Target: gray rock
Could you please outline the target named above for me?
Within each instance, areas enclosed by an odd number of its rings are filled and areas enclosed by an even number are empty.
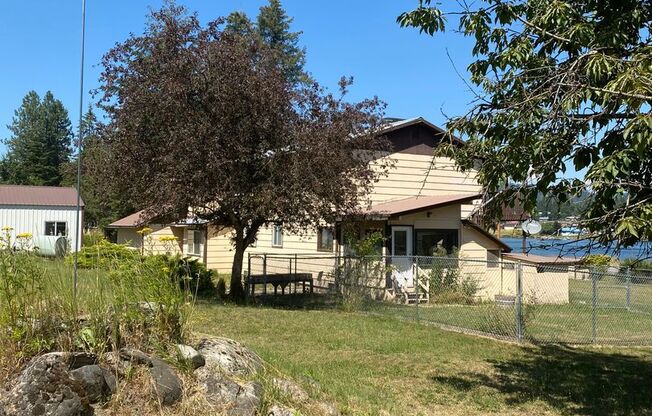
[[[13,387],[3,399],[4,409],[7,416],[39,415],[66,416],[88,416],[93,415],[93,410],[87,398],[82,385],[70,375],[71,363],[74,365],[73,354],[65,353],[49,353],[34,358],[18,377]]]
[[[150,358],[151,367],[149,369],[150,374],[154,383],[155,392],[160,403],[166,406],[173,404],[181,398],[183,392],[180,378],[174,373],[171,367],[161,360],[156,358]]]
[[[205,360],[203,356],[196,350],[190,346],[181,344],[178,344],[177,347],[180,357],[189,362],[192,363],[194,369],[195,369],[205,366]]]
[[[201,378],[200,382],[204,388],[206,400],[211,404],[230,416],[253,416],[257,415],[263,398],[263,387],[260,383],[255,381],[244,384],[240,384],[228,378],[219,375],[209,374]]]
[[[251,375],[263,368],[263,362],[259,356],[251,350],[243,345],[231,339],[218,337],[205,338],[200,341],[197,350],[205,359],[206,366],[209,372],[219,371],[231,375]]]
[[[309,396],[307,392],[300,386],[292,380],[285,379],[281,379],[273,378],[272,381],[273,386],[277,389],[283,394],[289,397],[292,401],[299,402],[304,402],[308,400]]]
[[[69,368],[72,370],[80,368],[84,366],[96,364],[98,363],[98,359],[96,355],[91,353],[81,352],[73,352],[69,353]]]
[[[288,407],[280,405],[273,405],[268,409],[267,416],[292,416],[299,415],[297,411]]]
[[[122,378],[126,376],[128,372],[131,367],[131,363],[129,360],[125,360],[121,358],[119,352],[112,351],[103,355],[104,360],[111,373],[116,376]]]
[[[90,403],[95,403],[103,401],[109,398],[110,395],[115,392],[116,384],[115,378],[109,371],[102,368],[97,365],[88,365],[74,370],[70,373],[72,378],[80,382],[84,389],[86,396]]]
[[[150,366],[152,365],[151,361],[151,357],[143,352],[135,349],[129,348],[122,348],[119,353],[119,357],[124,360],[136,364],[146,365]]]

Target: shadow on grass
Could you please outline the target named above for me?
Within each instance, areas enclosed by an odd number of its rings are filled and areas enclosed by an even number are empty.
[[[305,310],[321,310],[334,309],[338,308],[340,300],[339,296],[332,294],[308,294],[296,293],[298,294],[274,295],[257,295],[255,298],[247,300],[250,305],[282,309]]]
[[[446,385],[461,392],[468,392],[481,387],[489,387],[507,396],[506,405],[519,405],[540,400],[566,414],[601,415],[645,415],[652,414],[652,395],[648,393],[652,388],[652,361],[641,357],[560,346],[527,347],[523,356],[506,360],[490,361],[497,373],[493,376],[477,373],[463,373],[458,376],[436,376],[431,379],[436,383]]]

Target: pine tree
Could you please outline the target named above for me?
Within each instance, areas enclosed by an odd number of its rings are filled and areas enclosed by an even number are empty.
[[[12,132],[12,136],[4,142],[8,145],[8,151],[3,160],[0,172],[3,182],[15,184],[60,186],[62,182],[66,165],[70,158],[70,145],[72,136],[71,125],[67,111],[61,102],[55,98],[49,90],[41,100],[37,92],[31,91],[24,97],[21,107],[16,110],[14,119],[8,128]]]
[[[256,31],[253,23],[244,12],[238,11],[234,11],[228,15],[226,19],[225,32],[230,33],[236,33],[242,35],[250,35]]]
[[[260,8],[259,14],[257,18],[257,29],[263,41],[272,47],[278,54],[279,63],[290,82],[297,84],[306,84],[312,81],[309,75],[304,71],[305,57],[305,48],[302,48],[298,45],[299,37],[303,32],[291,32],[289,28],[294,18],[288,17],[279,0],[269,0],[269,4]]]

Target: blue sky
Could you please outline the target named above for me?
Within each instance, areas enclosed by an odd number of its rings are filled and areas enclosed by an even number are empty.
[[[376,95],[388,103],[387,115],[397,117],[423,116],[440,125],[445,122],[445,114],[451,116],[463,113],[469,106],[472,95],[453,67],[447,55],[447,50],[458,69],[466,77],[466,68],[471,59],[472,42],[451,31],[431,37],[419,34],[416,30],[400,28],[395,22],[397,14],[416,6],[417,0],[368,0],[316,2],[303,0],[282,0],[289,15],[294,17],[293,29],[304,31],[300,41],[307,49],[307,69],[321,84],[333,89],[341,75],[353,76],[355,81],[351,93],[352,100]],[[3,55],[0,75],[0,139],[8,138],[10,133],[6,128],[25,94],[32,89],[42,95],[49,89],[63,102],[76,126],[78,109],[81,0],[4,0],[0,23],[0,39]],[[85,103],[90,102],[88,91],[97,86],[100,58],[117,42],[123,41],[130,32],[141,34],[149,7],[158,8],[162,2],[157,0],[87,0],[87,24],[85,86]],[[245,11],[252,19],[267,0],[177,0],[197,13],[201,21],[206,22],[235,10]],[[0,154],[6,149],[0,144]]]

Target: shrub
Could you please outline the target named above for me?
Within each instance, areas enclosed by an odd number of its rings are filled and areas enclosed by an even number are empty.
[[[218,298],[222,300],[226,300],[227,299],[227,295],[226,291],[227,285],[225,280],[223,277],[219,277],[217,281],[216,290],[216,294]]]
[[[106,240],[104,233],[98,230],[90,230],[92,231],[85,232],[82,237],[82,247],[89,247],[94,246]]]
[[[424,267],[429,271],[428,277],[429,283],[429,292],[431,301],[438,303],[473,303],[479,288],[479,284],[474,278],[466,276],[462,276],[459,263],[458,253],[455,252],[450,255],[445,255],[433,257],[432,262]]]
[[[212,270],[207,269],[206,266],[197,259],[182,257],[179,255],[156,255],[148,257],[148,261],[152,261],[152,259],[160,259],[165,265],[172,280],[178,281],[183,289],[187,289],[192,293],[196,293],[205,294],[210,293],[215,294],[215,285],[212,279],[216,278],[216,273]]]
[[[108,269],[127,262],[133,262],[142,258],[140,253],[127,245],[121,244],[115,244],[103,239],[94,245],[88,246],[83,246],[78,253],[78,264],[80,268],[97,268]],[[68,256],[68,264],[72,264],[73,258],[72,254]]]
[[[583,261],[584,265],[607,269],[605,268],[613,264],[614,262],[611,256],[604,254],[591,254],[584,257]]]

